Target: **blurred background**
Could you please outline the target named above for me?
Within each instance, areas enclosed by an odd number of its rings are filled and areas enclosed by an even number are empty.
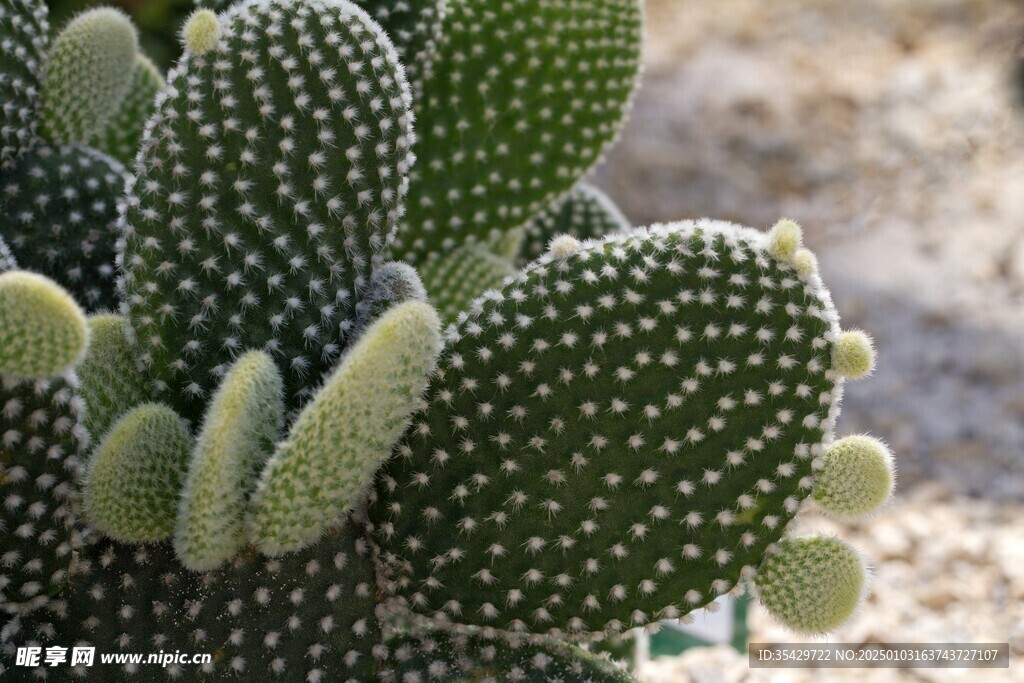
[[[594,177],[636,224],[708,216],[766,228],[783,215],[801,222],[847,326],[871,331],[880,351],[875,377],[848,386],[839,432],[867,431],[888,441],[898,457],[898,497],[885,512],[867,522],[840,527],[808,511],[797,521],[803,528],[830,531],[857,544],[875,565],[872,596],[854,623],[826,639],[831,642],[1010,642],[1009,670],[749,670],[746,655],[725,644],[643,661],[638,672],[644,683],[988,681],[999,683],[1024,679],[1024,0],[647,0],[649,23],[645,81],[621,140]],[[176,32],[192,6],[190,0],[118,0],[143,30],[145,50],[164,68],[177,54]],[[798,642],[752,605],[745,625],[753,642]],[[84,0],[51,0],[54,26],[83,6],[101,4]],[[697,615],[697,625],[714,626],[715,618]]]

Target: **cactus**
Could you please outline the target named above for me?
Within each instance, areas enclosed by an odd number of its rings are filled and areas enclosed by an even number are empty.
[[[532,260],[545,252],[551,239],[560,234],[568,234],[579,239],[599,238],[629,229],[630,224],[610,198],[599,189],[582,182],[566,196],[536,216],[526,225],[523,255],[527,260]]]
[[[40,94],[40,74],[48,42],[48,9],[42,0],[0,0],[0,44],[5,58],[0,66],[0,170],[5,170],[29,148],[37,134],[38,122],[36,116]]]
[[[145,542],[163,540],[173,533],[178,496],[183,484],[191,442],[188,432],[180,417],[172,410],[160,404],[144,404],[133,409],[118,420],[103,439],[90,459],[85,490],[85,508],[91,522],[100,530],[114,539],[129,542]]]
[[[398,256],[416,262],[427,260],[431,251],[448,250],[468,239],[484,239],[492,231],[517,227],[565,192],[600,159],[603,150],[612,142],[627,110],[639,74],[642,9],[640,0],[529,0],[495,3],[488,0],[451,0],[443,16],[436,48],[424,58],[422,85],[416,90],[417,164],[412,175],[406,216],[393,248]]]
[[[88,329],[85,316],[66,291],[47,278],[23,271],[8,271],[0,275],[0,374],[26,378],[55,376],[70,370],[84,355],[88,338]]]
[[[423,279],[432,299],[446,319],[451,320],[468,308],[472,301],[484,292],[501,286],[505,279],[514,275],[516,271],[511,262],[495,254],[483,244],[474,244],[460,247],[435,259],[422,267]]]
[[[410,96],[391,44],[363,11],[348,3],[319,0],[298,3],[275,1],[234,5],[220,15],[221,42],[205,55],[188,51],[169,76],[167,90],[150,122],[151,134],[140,153],[136,182],[127,195],[122,262],[127,313],[138,335],[140,355],[168,403],[192,422],[200,416],[202,407],[233,358],[246,349],[265,349],[283,366],[287,409],[297,408],[337,358],[345,342],[341,330],[399,218],[411,157]]]
[[[81,304],[93,310],[113,308],[116,304],[115,281],[116,206],[124,181],[124,170],[120,163],[95,150],[81,146],[70,145],[58,147],[39,146],[24,155],[13,171],[3,177],[3,191],[0,197],[4,234],[22,267],[47,274],[75,294]]]
[[[78,15],[57,36],[49,52],[42,86],[41,111],[44,136],[58,144],[84,142],[103,129],[128,92],[138,45],[138,37],[134,26],[123,12],[110,8],[97,8]]]
[[[124,164],[131,165],[140,145],[145,122],[153,111],[157,93],[161,91],[165,85],[163,77],[149,58],[141,54],[136,54],[128,91],[120,105],[103,130],[98,131],[88,144]]]
[[[79,394],[89,408],[83,422],[90,434],[100,437],[106,435],[112,425],[127,412],[149,400],[148,381],[135,365],[130,326],[123,317],[112,315],[98,315],[89,318],[89,345],[84,358],[75,370],[79,380]]]
[[[17,262],[6,243],[0,238],[0,273],[15,269],[17,268]]]
[[[1,643],[92,644],[105,650],[213,653],[206,666],[79,668],[74,676],[98,680],[414,681],[419,680],[628,680],[627,672],[569,642],[687,616],[719,595],[752,585],[772,614],[798,632],[831,631],[855,611],[867,587],[863,559],[836,539],[787,537],[787,526],[807,500],[840,518],[869,514],[891,495],[894,463],[884,444],[864,437],[832,440],[844,381],[871,373],[875,352],[866,334],[844,331],[797,224],[783,220],[767,233],[709,220],[629,230],[611,203],[579,180],[618,133],[639,69],[640,0],[360,0],[207,0],[181,30],[185,53],[162,88],[134,51],[133,89],[85,142],[125,157],[128,147],[111,138],[116,119],[136,120],[152,107],[121,203],[117,257],[111,258],[108,203],[88,219],[58,186],[114,196],[76,160],[110,169],[116,163],[86,146],[9,143],[3,233],[20,263],[64,277],[89,305],[113,307],[108,287],[116,264],[121,315],[93,316],[72,354],[49,353],[62,325],[84,330],[84,317],[62,298],[62,315],[1,302],[4,368],[61,373],[25,379],[2,375]],[[520,272],[513,266],[539,244],[547,251]],[[75,241],[47,238],[51,225]],[[453,322],[443,336],[438,307]]]

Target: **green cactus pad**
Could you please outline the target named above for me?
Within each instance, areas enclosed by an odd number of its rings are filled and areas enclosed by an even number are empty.
[[[607,195],[597,188],[581,182],[568,194],[527,223],[525,227],[526,238],[522,255],[529,260],[536,258],[546,251],[550,240],[560,234],[568,234],[579,239],[599,238],[627,230],[631,227],[627,219]]]
[[[89,463],[84,501],[89,520],[112,539],[130,542],[156,541],[169,537],[173,531],[178,496],[184,480],[191,439],[180,417],[169,408],[159,404],[144,404],[133,409],[116,422],[94,452]]]
[[[815,501],[831,514],[842,519],[852,519],[870,514],[886,503],[892,495],[895,483],[894,457],[884,443],[871,437],[863,435],[846,436],[830,445],[822,457],[822,466],[815,479],[813,494]]]
[[[858,553],[846,543],[836,538],[819,537],[785,539],[760,565],[755,581],[761,602],[769,612],[787,627],[801,634],[818,635],[833,631],[847,621],[855,612],[867,590],[867,570]]]
[[[266,349],[282,369],[290,412],[311,394],[323,373],[335,364],[344,343],[342,330],[401,213],[412,146],[410,95],[392,46],[364,11],[345,1],[311,0],[300,3],[270,0],[234,5],[220,15],[221,37],[216,48],[202,56],[187,52],[169,75],[138,159],[137,181],[127,194],[122,261],[127,308],[139,341],[141,358],[165,391],[162,397],[194,423],[232,360],[246,349]]]
[[[83,12],[70,21],[53,42],[48,55],[43,79],[41,111],[44,137],[57,144],[86,142],[103,129],[120,106],[130,86],[138,41],[136,29],[126,14],[114,8],[102,7]]]
[[[495,3],[490,0],[452,0],[444,17],[437,47],[423,65],[424,81],[416,97],[417,164],[412,175],[406,217],[396,239],[394,254],[416,263],[431,252],[452,248],[471,238],[484,239],[492,229],[504,230],[520,225],[570,189],[598,160],[617,134],[638,79],[642,25],[642,3],[638,0],[527,0]]]
[[[800,281],[790,266],[769,257],[767,234],[725,223],[704,220],[643,229],[569,249],[538,259],[502,290],[480,299],[453,329],[421,412],[379,476],[370,512],[390,588],[418,613],[512,630],[567,632],[614,632],[659,619],[682,616],[732,589],[758,565],[766,547],[777,540],[812,487],[812,462],[831,435],[843,382],[829,368],[830,346],[839,333],[836,311],[817,274]]]
[[[272,359],[264,352],[251,352],[239,357],[211,401],[193,452],[185,485],[180,499],[174,541],[177,554],[186,567],[198,571],[214,569],[235,555],[245,543],[244,519],[248,500],[264,464],[272,453],[283,424],[284,414],[281,376]]]
[[[296,420],[287,439],[278,448],[263,471],[252,501],[250,524],[253,540],[263,552],[272,555],[297,550],[317,541],[329,527],[356,505],[362,492],[371,487],[373,473],[386,458],[405,429],[432,372],[441,348],[440,321],[434,308],[414,299],[392,308],[370,326]]]
[[[415,93],[421,92],[422,65],[435,50],[443,28],[442,19],[447,12],[448,0],[354,0],[361,6],[378,22],[390,37],[402,62],[406,67],[406,71]]]
[[[366,545],[347,524],[344,530],[331,532],[322,542],[299,553],[272,560],[248,550],[221,569],[197,575],[181,567],[169,544],[126,546],[103,538],[83,551],[72,586],[62,593],[66,614],[51,644],[89,643],[106,652],[160,651],[201,652],[213,654],[211,665],[140,666],[133,672],[125,667],[96,665],[74,670],[85,681],[152,683],[172,680],[221,681],[229,679],[305,683],[309,681],[372,682],[375,656],[380,656],[381,631],[375,615],[374,576]],[[41,614],[22,625],[26,632],[47,631],[39,624],[47,615]]]
[[[137,53],[128,90],[118,109],[110,119],[104,129],[98,132],[89,145],[128,165],[132,165],[141,140],[146,121],[155,108],[155,96],[165,85],[163,77],[154,64],[144,55]]]
[[[0,230],[22,267],[46,274],[73,293],[82,305],[91,310],[105,309],[112,310],[117,306],[114,263],[117,238],[117,203],[124,186],[124,170],[119,162],[95,150],[77,146],[40,146],[22,157],[16,167],[0,181]]]
[[[38,125],[37,112],[40,94],[40,75],[48,44],[48,10],[43,0],[0,0],[0,41],[4,57],[0,65],[0,169],[6,169],[33,143]]]
[[[74,376],[50,379],[20,380],[7,376],[0,377],[0,500],[0,573],[0,612],[24,613],[48,605],[54,590],[65,578],[78,538],[75,530],[76,484],[79,476],[81,452],[88,446],[89,435],[81,425],[82,402],[74,393]]]
[[[106,435],[112,425],[127,412],[150,399],[147,378],[136,368],[134,347],[131,341],[131,331],[126,319],[120,316],[106,314],[89,317],[89,345],[84,359],[76,369],[80,384],[79,392],[88,407],[84,420],[85,426],[96,441]]]
[[[446,320],[452,320],[468,308],[472,301],[488,290],[500,287],[505,279],[517,273],[511,262],[495,254],[484,244],[479,243],[461,247],[442,255],[421,267],[423,280],[432,301]]]
[[[464,683],[479,683],[504,680],[539,683],[579,681],[593,683],[627,683],[633,679],[627,672],[610,661],[565,643],[542,637],[526,638],[520,636],[498,635],[488,638],[480,634],[466,634],[437,631],[397,635],[387,640],[389,655],[379,668],[381,679],[395,681],[441,681]]]
[[[356,308],[356,317],[348,337],[353,340],[358,339],[367,328],[385,312],[398,304],[408,300],[427,302],[427,294],[419,275],[411,266],[398,262],[387,262],[375,270],[367,287],[362,293]]]
[[[26,378],[55,376],[71,369],[84,355],[88,341],[88,328],[84,314],[68,293],[47,277],[24,271],[8,271],[0,275],[0,373]]]

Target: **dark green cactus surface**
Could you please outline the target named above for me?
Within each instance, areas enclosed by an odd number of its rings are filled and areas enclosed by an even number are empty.
[[[289,408],[295,408],[337,358],[344,343],[342,325],[351,317],[357,294],[364,287],[402,211],[412,141],[409,93],[390,42],[357,6],[320,0],[298,3],[276,1],[232,6],[220,16],[222,34],[218,46],[204,55],[187,53],[169,76],[166,94],[150,122],[151,137],[140,153],[136,181],[127,198],[123,260],[126,309],[137,334],[141,357],[168,402],[193,422],[232,359],[246,349],[265,348],[283,368]]]
[[[551,239],[560,234],[567,234],[580,239],[599,238],[629,229],[630,224],[618,208],[607,195],[597,188],[582,182],[568,194],[529,221],[524,228],[525,237],[522,257],[530,261],[545,252]]]
[[[20,159],[15,167],[0,180],[0,233],[8,242],[21,267],[46,274],[70,291],[82,306],[93,310],[116,308],[115,263],[117,232],[117,204],[124,187],[124,169],[119,162],[93,149],[74,145],[56,147],[44,145],[34,148]]]
[[[777,540],[812,486],[812,464],[837,413],[841,381],[830,369],[830,344],[839,332],[835,311],[815,272],[804,279],[769,255],[767,235],[728,224],[706,221],[645,229],[573,251],[566,246],[530,265],[516,280],[481,300],[453,328],[426,398],[427,405],[380,474],[370,512],[392,590],[415,611],[452,621],[534,632],[611,632],[686,613],[704,605],[754,573],[767,546]]]
[[[0,50],[4,56],[0,63],[0,169],[5,169],[33,143],[38,129],[37,111],[39,107],[41,70],[49,40],[48,10],[43,0],[0,0]]]

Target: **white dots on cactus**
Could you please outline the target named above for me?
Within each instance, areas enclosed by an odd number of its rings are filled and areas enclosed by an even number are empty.
[[[208,52],[216,46],[220,38],[221,31],[220,24],[215,13],[208,9],[200,9],[193,12],[186,21],[182,31],[182,43],[185,48],[195,54],[203,54]]]

